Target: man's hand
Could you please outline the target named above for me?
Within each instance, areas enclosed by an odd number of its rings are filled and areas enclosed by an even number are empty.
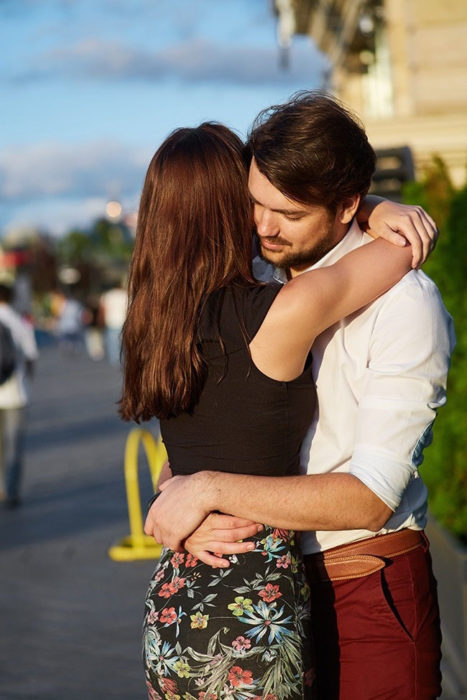
[[[199,526],[212,509],[204,497],[205,490],[203,486],[209,478],[201,472],[190,476],[176,476],[165,481],[159,486],[161,493],[151,507],[146,518],[144,529],[145,534],[152,536],[159,543],[176,551],[183,551],[184,540]]]
[[[412,267],[417,268],[425,262],[429,254],[434,248],[439,234],[435,222],[420,206],[399,204],[371,195],[365,198],[357,215],[358,222],[372,237],[381,237],[396,245],[402,246],[408,243],[412,246],[413,255],[412,260]]]
[[[210,513],[203,522],[185,541],[185,549],[202,561],[206,564],[215,567],[227,568],[231,565],[228,560],[223,558],[222,554],[241,554],[252,550],[256,547],[253,542],[243,542],[242,540],[253,536],[264,528],[261,524],[248,520],[218,513]]]

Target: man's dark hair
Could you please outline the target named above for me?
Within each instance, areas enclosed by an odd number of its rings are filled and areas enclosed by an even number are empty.
[[[323,93],[314,91],[301,91],[294,94],[287,103],[270,107],[262,111],[255,120],[247,144],[247,149],[262,174],[287,197],[304,204],[319,204],[333,211],[347,197],[357,194],[364,196],[368,191],[375,166],[375,155],[364,130],[355,117],[335,99]]]

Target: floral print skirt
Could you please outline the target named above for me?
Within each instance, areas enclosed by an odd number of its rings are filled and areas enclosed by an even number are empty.
[[[146,600],[144,627],[144,660],[149,700],[216,700],[226,698],[234,700],[277,700],[311,698],[314,673],[309,625],[309,593],[293,532],[266,528],[253,538],[255,550],[242,555],[229,556],[230,567],[226,569],[212,569],[190,554],[164,549],[150,584]]]

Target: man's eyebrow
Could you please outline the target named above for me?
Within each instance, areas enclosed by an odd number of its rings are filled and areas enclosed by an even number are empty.
[[[309,213],[304,209],[286,209],[272,208],[271,211],[282,214],[287,215],[300,215]],[[252,203],[260,206],[264,206],[262,203],[255,199],[255,197],[249,192],[249,196]]]

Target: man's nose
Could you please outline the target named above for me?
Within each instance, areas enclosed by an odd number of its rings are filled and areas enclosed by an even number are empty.
[[[275,213],[262,207],[255,208],[255,222],[257,230],[259,236],[266,237],[272,237],[278,235],[279,229],[277,217]]]

